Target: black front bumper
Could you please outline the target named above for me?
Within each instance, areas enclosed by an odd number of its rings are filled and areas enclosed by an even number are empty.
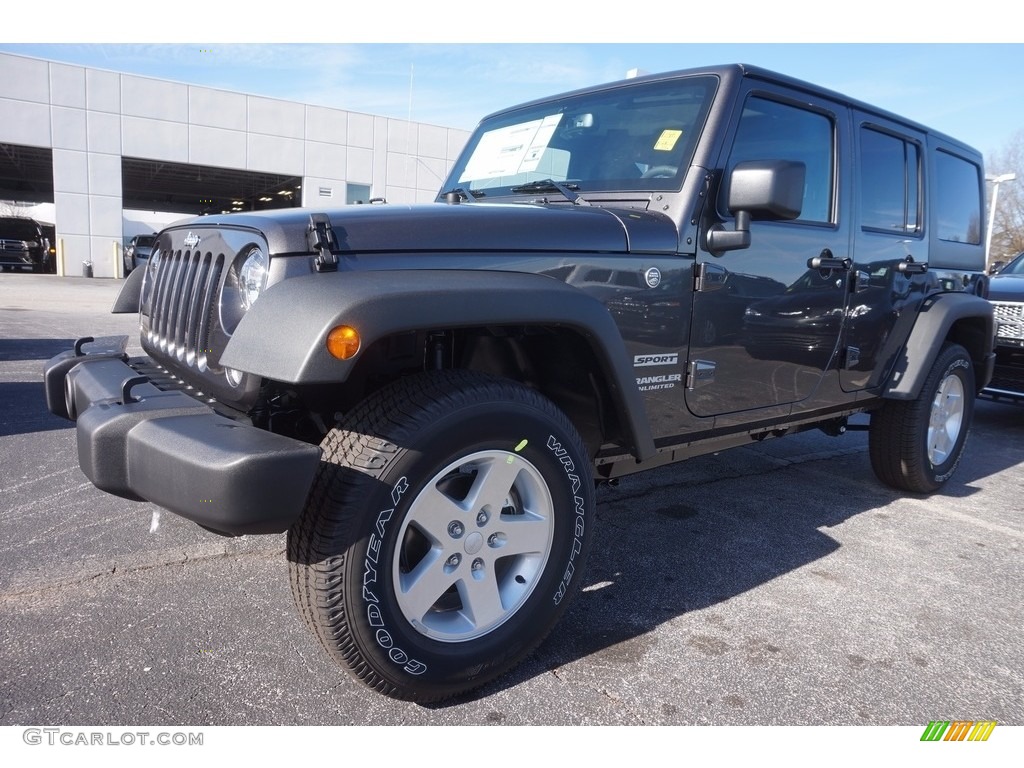
[[[83,354],[84,339],[72,349],[51,359],[43,368],[47,403],[50,412],[77,422],[79,466],[97,488],[125,498],[152,502],[212,530],[229,535],[284,532],[301,513],[319,462],[320,448],[218,415],[213,409],[181,391],[162,391],[139,372],[150,360],[130,361],[124,353],[126,337],[109,348]]]
[[[1024,401],[1024,342],[1015,339],[1010,341],[1001,343],[997,341],[994,372],[988,384],[982,391],[982,395],[995,399],[1002,399],[1019,401]]]

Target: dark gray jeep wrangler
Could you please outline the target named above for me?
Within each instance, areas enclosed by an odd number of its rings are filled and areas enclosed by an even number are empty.
[[[283,211],[198,218],[160,232],[151,260],[128,279],[113,311],[139,313],[144,359],[83,341],[45,366],[49,410],[76,421],[80,465],[95,486],[122,497],[150,501],[224,535],[287,531],[292,586],[299,613],[332,656],[367,685],[388,695],[425,702],[455,695],[494,679],[530,653],[552,628],[578,586],[594,529],[594,483],[710,452],[814,428],[839,436],[853,414],[870,413],[870,461],[883,483],[917,494],[937,491],[955,470],[964,448],[976,393],[990,380],[993,363],[993,312],[984,297],[983,166],[978,152],[925,127],[802,82],[743,65],[644,77],[544,99],[489,116],[476,129],[434,204]]]

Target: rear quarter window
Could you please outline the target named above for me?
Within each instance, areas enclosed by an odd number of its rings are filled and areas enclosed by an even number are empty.
[[[936,187],[936,212],[937,238],[943,241],[976,244],[981,243],[981,168],[974,163],[940,149],[935,155]]]

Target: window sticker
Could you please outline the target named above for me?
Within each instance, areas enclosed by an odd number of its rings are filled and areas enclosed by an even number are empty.
[[[514,175],[536,170],[562,117],[560,113],[537,120],[505,127],[486,132],[481,138],[463,173],[459,177],[460,182]]]
[[[675,147],[679,139],[684,131],[676,129],[664,129],[654,146],[654,150],[661,151],[672,151]]]

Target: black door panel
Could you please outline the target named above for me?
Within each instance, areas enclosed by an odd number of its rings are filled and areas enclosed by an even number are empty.
[[[806,399],[814,393],[827,369],[839,358],[849,280],[848,178],[837,169],[836,156],[849,150],[846,108],[823,100],[813,101],[782,92],[771,94],[750,91],[721,165],[725,176],[739,162],[755,160],[788,160],[803,163],[807,170],[801,215],[796,221],[752,221],[750,247],[717,255],[701,250],[696,257],[708,279],[694,295],[689,358],[713,366],[712,373],[687,392],[687,408],[697,416],[712,416],[782,406]],[[719,199],[719,210],[707,219],[709,226],[723,219],[727,228],[733,226]]]

